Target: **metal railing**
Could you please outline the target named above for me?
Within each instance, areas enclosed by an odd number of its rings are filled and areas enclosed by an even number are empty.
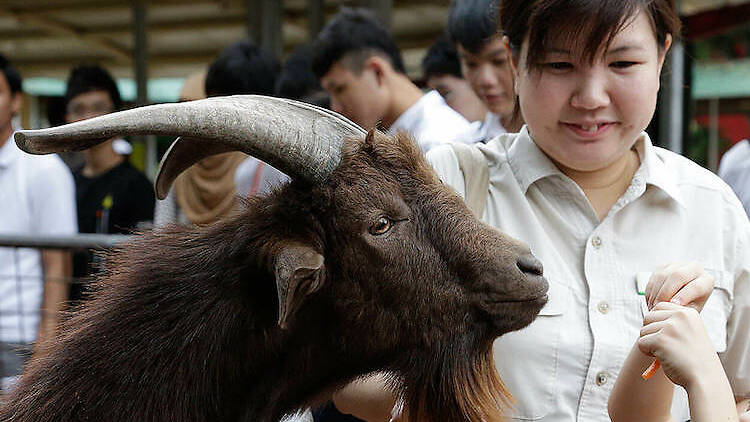
[[[7,300],[0,311],[0,330],[9,330],[10,339],[3,334],[0,344],[0,391],[9,388],[13,379],[12,375],[20,370],[21,366],[30,354],[30,341],[35,335],[28,333],[28,327],[32,324],[27,318],[41,319],[44,308],[29,309],[25,303],[29,296],[33,297],[42,285],[42,292],[45,287],[44,283],[65,284],[67,292],[74,284],[85,282],[89,277],[76,278],[72,276],[54,277],[38,273],[24,273],[28,267],[21,264],[21,256],[27,248],[42,250],[56,250],[70,252],[100,251],[112,248],[135,237],[124,235],[85,234],[50,236],[11,234],[0,234],[0,251],[9,247],[13,254],[6,263],[11,268],[0,268],[0,291],[4,292],[0,300]],[[17,342],[16,335],[20,335],[21,343]]]
[[[47,236],[12,234],[0,234],[0,247],[34,248],[41,249],[51,249],[74,250],[94,249],[99,250],[112,248],[118,244],[126,241],[133,237],[126,235],[82,234],[72,235]]]

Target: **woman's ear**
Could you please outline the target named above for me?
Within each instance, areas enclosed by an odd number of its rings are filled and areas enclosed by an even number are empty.
[[[659,76],[660,74],[667,54],[672,45],[673,39],[671,34],[667,33],[665,37],[664,46],[659,46],[658,53],[659,54],[658,61],[659,61],[658,66]]]

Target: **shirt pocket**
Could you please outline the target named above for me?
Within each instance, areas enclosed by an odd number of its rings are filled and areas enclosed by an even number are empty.
[[[515,399],[511,417],[516,420],[538,420],[547,415],[555,404],[560,333],[562,329],[563,316],[568,308],[570,300],[569,287],[549,279],[549,301],[532,324],[521,330],[505,334],[494,341],[493,347],[495,363],[501,378]]]
[[[727,344],[727,322],[731,312],[733,300],[734,282],[733,273],[722,270],[706,269],[706,272],[714,276],[715,280],[714,288],[712,293],[701,312],[701,316],[708,332],[709,337],[718,353],[726,352]]]

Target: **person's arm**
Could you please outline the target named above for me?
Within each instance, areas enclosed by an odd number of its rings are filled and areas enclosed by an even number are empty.
[[[611,419],[616,422],[629,421],[660,422],[669,420],[669,409],[664,413],[665,403],[659,402],[665,399],[666,388],[663,383],[665,375],[674,383],[683,386],[688,394],[692,422],[738,422],[737,410],[730,385],[698,312],[694,309],[667,302],[658,303],[646,316],[639,340],[618,380],[610,400]],[[637,354],[643,354],[656,357],[661,363],[661,368],[654,377],[647,381],[637,382],[642,370],[643,359]],[[649,410],[657,408],[657,414],[651,414]],[[647,397],[649,392],[658,396]],[[658,385],[650,386],[654,381]],[[671,406],[671,395],[668,401]],[[651,391],[655,388],[660,391]]]
[[[670,411],[674,390],[674,385],[666,376],[661,368],[646,382],[640,376],[653,361],[654,357],[645,354],[640,351],[636,343],[627,358],[621,370],[609,399],[608,408],[612,422],[640,421],[645,422],[663,422],[672,421]]]
[[[744,399],[742,400],[737,400],[737,411],[739,419],[739,422],[750,422],[750,399]]]
[[[40,314],[40,319],[36,343],[37,345],[41,344],[54,335],[60,319],[60,315],[65,305],[69,291],[69,283],[72,267],[70,253],[65,251],[53,250],[42,250],[41,255],[44,278],[43,296]],[[35,346],[35,352],[39,349]]]
[[[333,401],[339,412],[351,415],[368,422],[387,422],[391,419],[391,415],[396,399],[393,393],[388,389],[386,380],[383,374],[375,374],[365,378],[361,379],[351,383],[333,395]]]
[[[609,399],[608,408],[612,422],[635,421],[656,422],[671,421],[670,411],[674,392],[674,385],[660,367],[646,383],[640,375],[654,362],[654,357],[641,351],[637,342],[625,361]],[[668,301],[688,306],[700,312],[711,294],[714,286],[714,280],[697,262],[670,264],[653,273],[646,288],[646,301],[650,310],[659,302]]]

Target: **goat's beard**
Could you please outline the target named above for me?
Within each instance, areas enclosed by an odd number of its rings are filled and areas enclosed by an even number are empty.
[[[405,374],[402,396],[406,406],[408,422],[445,421],[492,422],[501,422],[505,420],[503,416],[512,405],[513,401],[512,396],[501,380],[494,363],[492,342],[480,342],[470,338],[461,338],[458,342],[436,349],[437,356],[422,362],[413,362],[412,370]]]

